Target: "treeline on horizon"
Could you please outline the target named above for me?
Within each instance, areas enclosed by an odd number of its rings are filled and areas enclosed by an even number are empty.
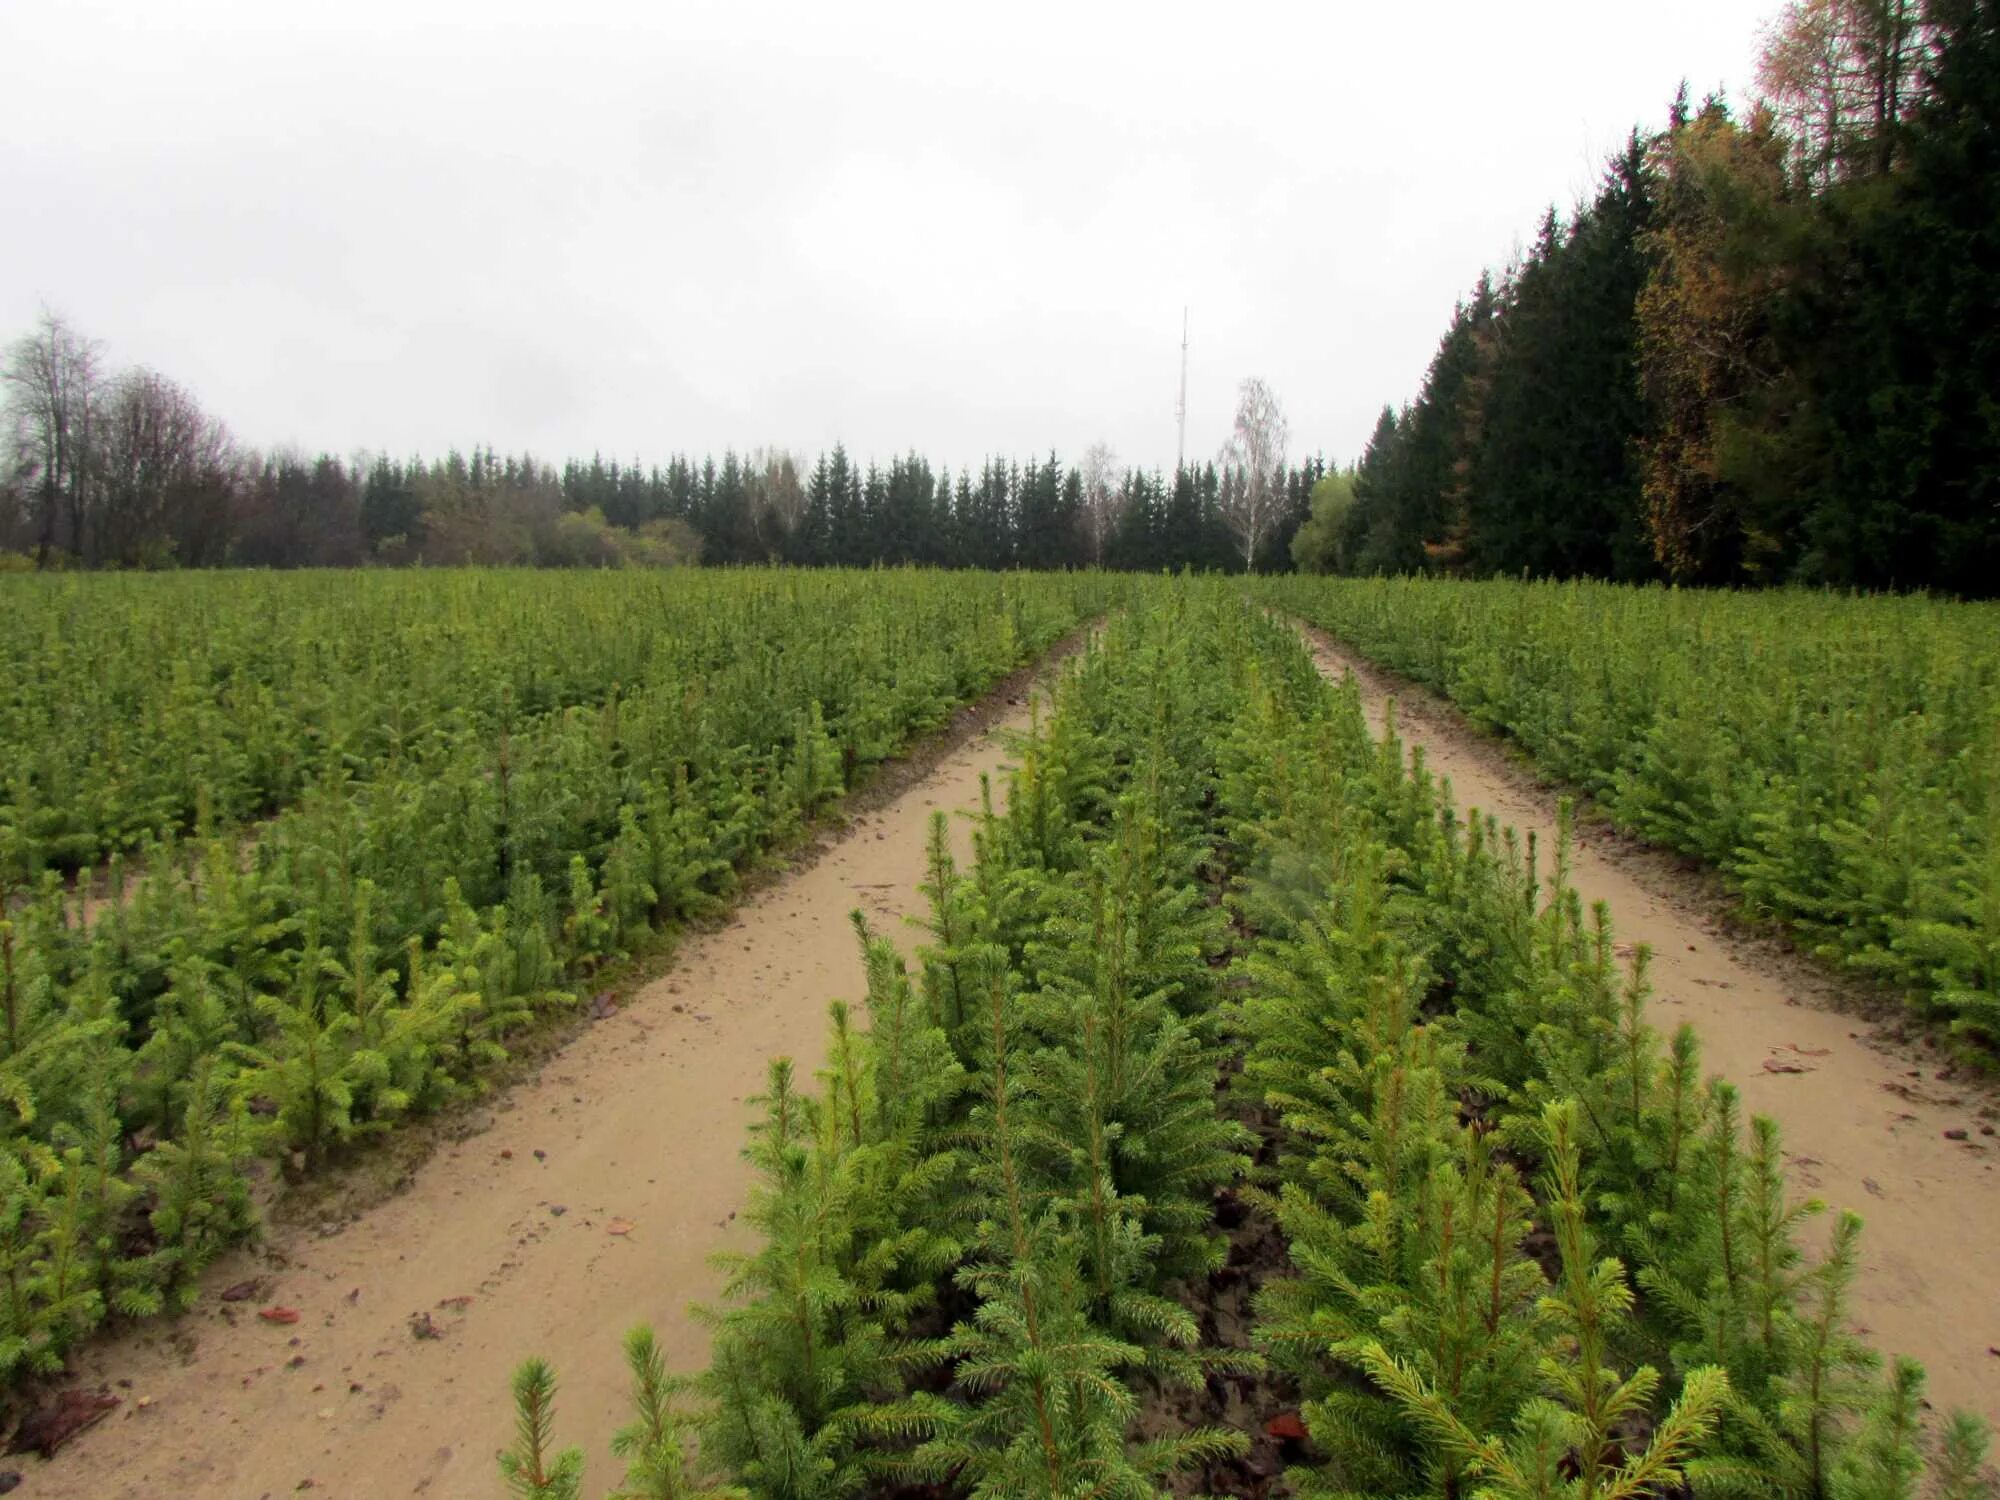
[[[808,566],[930,565],[951,568],[1243,569],[1244,543],[1225,513],[1231,475],[1215,463],[1183,466],[1173,477],[1137,470],[1096,473],[1058,460],[994,461],[955,473],[916,455],[861,467],[838,445],[807,471],[790,455],[761,452],[647,466],[594,459],[561,467],[481,449],[430,461],[375,458],[357,464],[331,455],[240,455],[158,507],[121,506],[110,493],[78,510],[76,526],[59,510],[48,556],[57,564],[92,567],[207,566],[521,565],[566,567],[785,563]],[[1310,493],[1328,466],[1317,456],[1285,469],[1258,557],[1259,570],[1289,567],[1289,541],[1310,510]],[[0,519],[0,551],[24,566],[38,558],[38,508],[29,502]]]
[[[863,467],[839,445],[812,464],[775,449],[647,466],[594,458],[561,466],[480,448],[431,460],[247,450],[180,384],[145,368],[106,373],[101,346],[52,312],[12,345],[0,370],[11,448],[0,456],[0,568],[299,567],[385,565],[661,566],[696,563],[1018,568],[1281,568],[1328,465],[1318,456],[1287,464],[1283,412],[1261,380],[1244,382],[1234,438],[1216,461],[1180,466],[1172,477],[1120,466],[1101,444],[1072,467],[1054,455],[1021,463],[997,459],[954,472],[915,453]]]
[[[1328,571],[1594,577],[1725,585],[1789,582],[1864,588],[1930,588],[1973,596],[2000,593],[2000,2],[1987,0],[1795,0],[1765,32],[1756,105],[1739,113],[1717,96],[1691,108],[1684,88],[1661,133],[1634,132],[1591,199],[1564,222],[1551,209],[1532,248],[1499,278],[1484,276],[1455,313],[1415,400],[1384,412],[1350,483],[1331,486],[1300,546],[1304,565]]]

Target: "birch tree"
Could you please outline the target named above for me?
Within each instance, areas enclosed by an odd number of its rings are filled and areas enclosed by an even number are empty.
[[[1222,450],[1219,465],[1223,474],[1219,513],[1240,547],[1246,573],[1255,571],[1260,549],[1276,523],[1283,496],[1288,428],[1284,412],[1275,394],[1261,378],[1251,377],[1241,382],[1232,436]]]
[[[1115,454],[1108,444],[1097,442],[1085,452],[1081,467],[1082,519],[1092,566],[1102,566],[1105,552],[1118,520],[1119,489]]]

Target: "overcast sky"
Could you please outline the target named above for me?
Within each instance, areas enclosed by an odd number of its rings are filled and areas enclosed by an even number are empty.
[[[0,337],[24,331],[44,303],[103,341],[114,363],[147,363],[186,382],[249,443],[437,454],[452,445],[628,457],[778,445],[809,453],[840,439],[863,458],[915,448],[954,465],[1109,442],[1128,463],[1172,465],[1182,304],[1190,308],[1187,450],[1209,456],[1226,433],[1237,380],[1262,374],[1290,413],[1294,451],[1352,456],[1384,403],[1411,395],[1458,295],[1530,237],[1544,205],[1574,201],[1633,123],[1657,124],[1678,81],[1747,92],[1764,0],[1546,0],[1540,4],[992,4],[411,3],[0,2]]]

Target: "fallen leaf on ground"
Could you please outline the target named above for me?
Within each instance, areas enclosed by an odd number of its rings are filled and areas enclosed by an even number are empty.
[[[301,1315],[298,1309],[288,1306],[279,1305],[259,1309],[258,1317],[270,1323],[286,1325],[299,1323]]]
[[[1265,1429],[1267,1435],[1280,1439],[1303,1440],[1308,1436],[1307,1430],[1298,1413],[1287,1411],[1279,1414],[1266,1422]]]
[[[613,1218],[608,1223],[606,1227],[609,1234],[622,1236],[630,1234],[634,1227],[632,1222],[623,1218]]]
[[[1803,1074],[1813,1070],[1803,1065],[1776,1058],[1765,1058],[1762,1064],[1764,1071],[1775,1074]]]
[[[119,1398],[108,1394],[72,1389],[63,1392],[22,1420],[13,1440],[12,1452],[38,1452],[45,1458],[53,1458],[58,1450],[74,1436],[102,1419],[120,1404]]]
[[[231,1285],[220,1293],[220,1300],[226,1303],[232,1303],[250,1300],[257,1295],[263,1284],[262,1278],[253,1277]]]

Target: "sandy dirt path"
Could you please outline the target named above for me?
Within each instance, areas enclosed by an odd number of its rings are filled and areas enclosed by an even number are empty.
[[[1740,1084],[1748,1111],[1769,1115],[1781,1126],[1794,1185],[1867,1221],[1855,1318],[1878,1349],[1919,1358],[1929,1371],[1928,1397],[1937,1408],[1964,1407],[2000,1423],[2000,1137],[1986,1135],[1992,1109],[1976,1091],[1953,1084],[1937,1055],[1881,1041],[1867,1022],[1831,1009],[1829,981],[1810,963],[1729,933],[1716,919],[1716,905],[1673,858],[1602,828],[1586,828],[1573,854],[1571,879],[1587,903],[1608,901],[1619,941],[1652,947],[1653,1020],[1665,1032],[1691,1021],[1702,1039],[1705,1068]],[[1379,736],[1392,695],[1405,746],[1422,745],[1432,773],[1449,778],[1460,810],[1478,809],[1554,845],[1558,798],[1434,693],[1381,671],[1320,632],[1305,631],[1316,660],[1330,678],[1354,671],[1371,727]]]
[[[47,1463],[27,1458],[22,1496],[93,1500],[310,1495],[476,1497],[500,1493],[494,1455],[512,1436],[507,1377],[521,1357],[539,1352],[557,1368],[560,1440],[583,1446],[590,1463],[586,1494],[601,1497],[623,1475],[608,1440],[627,1417],[620,1337],[635,1322],[653,1323],[671,1369],[693,1371],[705,1361],[709,1338],[686,1309],[719,1288],[707,1257],[751,1242],[736,1220],[751,1180],[740,1153],[770,1056],[792,1055],[806,1077],[821,1062],[827,1002],[862,995],[865,980],[848,914],[858,906],[909,947],[931,814],[977,808],[981,777],[1007,765],[1007,733],[1027,727],[1027,705],[1017,681],[955,749],[826,841],[818,860],[747,899],[726,927],[691,937],[666,972],[550,1058],[537,1075],[490,1102],[490,1124],[422,1164],[409,1187],[328,1236],[287,1228],[214,1269],[199,1308],[183,1320],[98,1345],[81,1364],[79,1386],[110,1384],[124,1404]],[[225,1306],[220,1290],[255,1273],[266,1281],[256,1299]],[[256,1309],[281,1303],[302,1313],[295,1327],[264,1323]],[[956,819],[960,858],[969,860],[969,826]],[[439,1337],[415,1337],[411,1318],[427,1319]]]

